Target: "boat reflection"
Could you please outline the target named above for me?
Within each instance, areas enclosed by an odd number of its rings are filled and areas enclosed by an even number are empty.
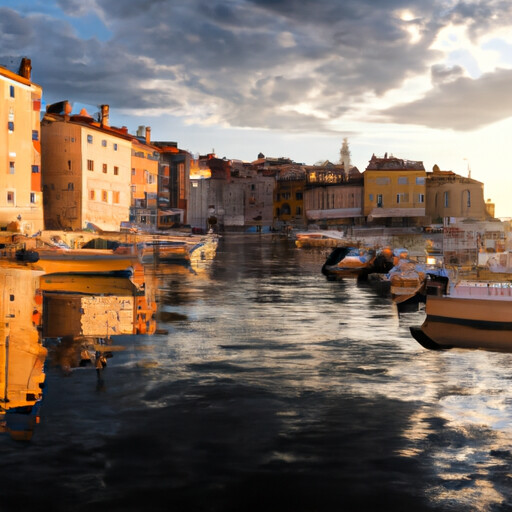
[[[35,426],[38,422],[45,381],[45,367],[47,363],[60,367],[68,375],[76,368],[90,367],[96,370],[99,386],[103,385],[103,369],[115,352],[124,348],[114,342],[117,335],[153,334],[156,330],[156,307],[154,287],[146,285],[142,267],[133,275],[133,279],[103,275],[59,274],[47,275],[24,264],[4,261],[0,265],[0,315],[4,321],[0,323],[0,430],[9,433],[14,440],[30,440]]]

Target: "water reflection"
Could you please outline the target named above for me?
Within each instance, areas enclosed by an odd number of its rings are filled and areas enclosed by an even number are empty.
[[[426,351],[410,337],[409,326],[421,323],[423,311],[398,315],[390,299],[353,280],[330,282],[319,272],[325,256],[318,251],[297,249],[288,241],[233,236],[220,242],[215,260],[198,268],[148,264],[133,289],[125,282],[74,284],[45,279],[33,287],[31,307],[41,298],[44,341],[59,339],[76,365],[67,376],[49,364],[43,419],[32,442],[32,451],[5,450],[10,462],[29,474],[39,502],[50,504],[48,479],[30,470],[41,463],[64,507],[80,503],[83,508],[140,510],[140,500],[150,495],[163,509],[190,510],[411,510],[508,510],[512,499],[510,473],[512,434],[511,354],[457,350],[443,353]],[[94,357],[101,339],[112,355],[103,371],[104,392],[97,394]],[[3,498],[15,503],[23,487],[15,476],[4,475],[7,490]],[[150,335],[141,335],[137,311],[151,312]],[[124,314],[143,294],[145,303],[133,308],[132,332]],[[27,308],[26,320],[32,322],[34,309]],[[68,312],[63,322],[58,311]],[[78,349],[70,341],[80,341]]]
[[[0,265],[0,316],[6,320],[0,326],[0,388],[2,392],[0,416],[0,428],[16,440],[31,440],[35,425],[40,422],[40,411],[45,385],[45,368],[48,364],[60,368],[65,375],[70,375],[74,369],[95,368],[98,388],[103,389],[104,383],[103,372],[109,359],[123,347],[114,341],[120,335],[154,334],[156,330],[156,310],[155,291],[151,283],[147,287],[142,266],[135,271],[132,279],[103,275],[59,274],[47,275],[26,265],[2,261]]]

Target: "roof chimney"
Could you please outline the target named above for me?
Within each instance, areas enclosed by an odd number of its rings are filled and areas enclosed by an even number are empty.
[[[101,110],[101,115],[100,122],[102,127],[109,127],[109,105],[102,105],[100,106]]]
[[[144,137],[144,134],[145,126],[141,125],[139,125],[136,132],[136,136],[139,137]]]
[[[31,78],[31,71],[32,67],[31,64],[31,60],[25,57],[23,57],[21,61],[18,73],[19,75],[28,80],[32,79]]]
[[[148,125],[148,127],[146,127],[145,135],[146,143],[147,144],[149,145],[151,142],[151,129]]]

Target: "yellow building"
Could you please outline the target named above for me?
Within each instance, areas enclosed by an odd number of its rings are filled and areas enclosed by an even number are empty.
[[[150,133],[150,127],[146,127],[140,126],[137,132],[137,136],[132,139],[131,184],[131,199],[130,222],[143,227],[157,228],[158,179],[159,167],[159,157],[160,153],[157,147],[151,145]]]
[[[274,224],[276,228],[285,227],[304,228],[306,224],[304,208],[304,193],[306,185],[306,173],[302,166],[292,165],[286,165],[279,170],[276,179],[276,184],[274,194]]]
[[[367,219],[368,223],[390,226],[413,226],[425,224],[425,206],[426,174],[422,161],[403,160],[386,154],[382,159],[373,155],[363,175],[364,179],[364,214]]]
[[[89,223],[108,231],[119,231],[121,222],[129,222],[131,199],[132,137],[125,128],[118,129],[110,126],[108,120],[108,105],[102,105],[100,120],[96,122],[84,109],[79,115],[71,115],[71,107],[67,101],[47,106],[47,112],[41,124],[42,138],[42,169],[45,223],[46,229],[86,229]]]
[[[8,227],[13,230],[19,230],[27,234],[31,234],[43,228],[43,209],[41,189],[41,177],[40,114],[42,91],[41,87],[31,82],[31,63],[29,59],[23,58],[16,73],[0,65],[0,117],[2,121],[0,129],[0,227]]]

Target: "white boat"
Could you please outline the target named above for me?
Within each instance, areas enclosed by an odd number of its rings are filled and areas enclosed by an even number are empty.
[[[426,319],[420,327],[410,327],[411,333],[416,340],[427,349],[440,349],[457,347],[483,349],[501,351],[512,351],[512,282],[506,281],[476,281],[462,280],[449,287],[449,293],[445,295],[427,295],[426,308]]]

